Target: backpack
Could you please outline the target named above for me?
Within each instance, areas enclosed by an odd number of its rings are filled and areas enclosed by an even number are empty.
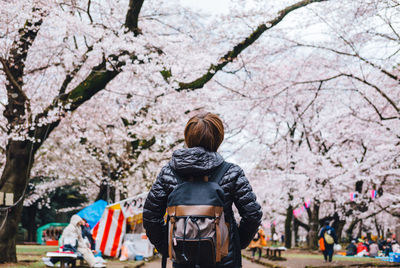
[[[168,251],[170,259],[179,264],[191,265],[196,267],[205,266],[213,266],[228,254],[229,236],[229,231],[228,226],[225,220],[223,209],[224,203],[224,190],[219,186],[219,182],[231,165],[224,161],[209,178],[205,176],[203,181],[190,180],[184,181],[176,174],[179,183],[169,195],[167,203],[167,211],[169,219]]]
[[[328,233],[328,229],[326,232],[325,230],[324,236],[325,242],[328,244],[334,244],[334,240],[332,236]]]

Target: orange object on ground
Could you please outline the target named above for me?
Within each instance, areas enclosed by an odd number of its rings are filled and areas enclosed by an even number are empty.
[[[46,240],[46,245],[51,246],[58,246],[59,242],[58,244],[58,240],[48,240],[47,242]]]
[[[319,241],[320,250],[323,251],[325,251],[325,246],[324,239],[322,238],[320,238]]]

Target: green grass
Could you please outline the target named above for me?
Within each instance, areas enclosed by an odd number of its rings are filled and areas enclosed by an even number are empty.
[[[333,259],[342,261],[361,262],[378,262],[381,260],[372,258],[364,257],[350,257],[334,255]],[[287,253],[283,253],[283,257],[293,259],[297,258],[302,259],[320,259],[322,258],[322,254],[307,254]]]
[[[46,256],[46,252],[53,251],[59,250],[57,246],[28,245],[17,245],[17,255],[18,263],[14,264],[0,264],[0,268],[26,268],[30,267],[35,268],[45,268],[46,266],[42,261],[42,257]],[[107,259],[107,267],[114,268],[132,267],[136,267],[144,262],[142,261],[130,261],[122,262],[117,259]],[[88,267],[87,265],[84,267]]]
[[[31,268],[29,267],[36,268],[43,268],[47,266],[42,263],[44,262],[39,262],[39,261],[37,262],[26,262],[26,264],[19,262],[21,263],[11,265],[9,264],[4,265],[0,265],[0,267],[24,268]]]
[[[41,255],[44,254],[49,251],[57,251],[59,247],[55,246],[51,246],[33,245],[17,245],[17,254],[23,254],[27,253],[36,255],[39,254]]]

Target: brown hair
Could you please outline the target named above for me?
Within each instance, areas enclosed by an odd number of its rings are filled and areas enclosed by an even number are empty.
[[[208,151],[216,152],[218,148],[222,142],[224,138],[224,129],[222,121],[216,114],[208,113],[205,113],[196,115],[189,119],[184,130],[185,142],[188,148],[197,147],[202,147]]]

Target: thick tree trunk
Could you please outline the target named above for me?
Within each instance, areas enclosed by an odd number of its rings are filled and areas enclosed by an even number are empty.
[[[353,231],[356,225],[359,221],[358,219],[354,219],[351,223],[347,230],[346,231],[347,238],[350,242],[352,240],[353,236]]]
[[[293,215],[293,207],[290,205],[287,210],[286,214],[285,227],[285,241],[284,239],[285,247],[287,248],[291,248],[292,242],[292,231],[291,231]]]
[[[317,249],[318,247],[318,241],[319,221],[319,206],[318,204],[314,204],[311,212],[311,216],[309,220],[309,226],[310,228],[308,234],[308,247],[311,249]]]
[[[377,237],[380,238],[382,233],[382,230],[379,225],[377,221],[376,215],[374,218],[374,222],[377,233]]]
[[[36,240],[36,233],[37,229],[36,222],[37,206],[36,203],[31,206],[28,207],[24,207],[24,209],[22,213],[22,216],[25,212],[27,215],[28,220],[23,227],[28,230],[28,235],[27,240],[30,242],[35,242]],[[21,220],[24,221],[24,219]]]
[[[345,220],[341,220],[338,214],[336,212],[333,217],[334,221],[332,224],[332,227],[335,229],[338,240],[338,242],[341,242],[341,238],[343,229],[346,222]]]
[[[359,225],[357,237],[361,237],[362,232],[363,228],[363,224],[362,220],[361,220]]]
[[[338,225],[336,231],[337,236],[339,244],[341,241],[342,243],[342,235],[343,229],[346,223],[346,221],[344,220],[339,220]]]
[[[0,192],[9,193],[13,193],[14,196],[12,201],[14,205],[3,211],[0,216],[0,224],[4,224],[0,230],[0,263],[9,262],[16,262],[16,238],[18,226],[23,206],[24,192],[28,181],[30,170],[33,164],[32,143],[27,141],[9,141],[6,151],[6,164],[1,179]]]
[[[298,220],[297,222],[294,218],[293,222],[293,226],[294,238],[294,245],[295,247],[299,247],[299,238],[298,234],[299,226]]]

